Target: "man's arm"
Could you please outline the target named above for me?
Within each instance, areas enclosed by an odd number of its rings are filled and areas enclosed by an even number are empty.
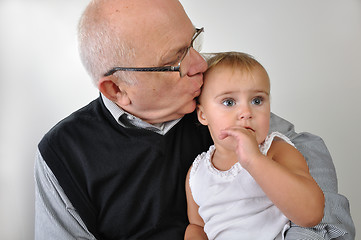
[[[46,240],[53,239],[51,240],[76,239],[88,239],[95,240],[95,238],[87,229],[79,215],[76,211],[60,186],[56,178],[43,159],[39,151],[37,151],[35,162],[35,236],[34,240]]]
[[[311,228],[306,228],[300,227],[292,223],[290,228],[286,234],[286,240],[301,239],[338,239],[353,240],[355,237],[355,228],[350,213],[349,204],[348,199],[338,193],[337,178],[334,166],[329,152],[323,141],[320,137],[307,133],[296,133],[292,124],[281,118],[273,114],[271,117],[271,131],[278,131],[286,135],[294,143],[296,147],[304,156],[308,164],[311,174],[324,192],[325,202],[324,216],[320,224]]]

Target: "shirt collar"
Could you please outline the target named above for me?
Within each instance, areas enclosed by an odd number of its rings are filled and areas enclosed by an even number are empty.
[[[131,127],[145,129],[164,135],[175,125],[179,122],[181,118],[179,119],[157,124],[150,124],[131,114],[125,111],[112,101],[107,98],[102,94],[101,95],[101,96],[105,106],[109,111],[115,120],[122,126],[128,128],[133,128]]]

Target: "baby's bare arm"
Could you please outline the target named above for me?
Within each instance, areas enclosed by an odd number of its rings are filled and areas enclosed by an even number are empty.
[[[321,220],[323,216],[324,204],[324,196],[322,191],[314,180],[310,174],[306,161],[300,152],[292,146],[283,141],[274,141],[266,157],[261,153],[255,140],[255,134],[242,128],[235,127],[226,130],[221,134],[220,138],[233,137],[237,143],[235,150],[238,156],[238,159],[241,164],[252,176],[271,200],[283,213],[287,217],[292,221],[297,224],[304,227],[310,227],[318,224]]]
[[[189,222],[189,224],[186,230],[184,238],[186,240],[206,240],[208,239],[205,233],[203,228],[204,226],[204,222],[198,212],[199,207],[195,202],[192,195],[189,184],[189,179],[190,169],[189,171],[186,178],[186,187],[187,207],[187,211]]]
[[[274,141],[272,144],[267,156],[263,156],[249,164],[247,169],[268,196],[273,202],[290,220],[299,225],[305,227],[315,226],[322,220],[324,207],[324,194],[310,174],[306,161],[300,152],[292,146],[283,141]]]

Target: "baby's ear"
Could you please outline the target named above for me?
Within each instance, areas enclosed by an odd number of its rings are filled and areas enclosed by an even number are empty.
[[[207,122],[206,116],[204,112],[203,106],[201,105],[197,105],[197,114],[199,122],[203,125],[208,125],[208,120]]]

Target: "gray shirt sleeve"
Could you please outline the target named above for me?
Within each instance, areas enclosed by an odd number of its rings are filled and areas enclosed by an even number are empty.
[[[95,238],[87,229],[85,225],[60,186],[56,178],[50,169],[46,164],[38,149],[35,159],[35,224],[35,240],[45,240],[84,239],[95,240]]]
[[[325,196],[325,201],[324,216],[320,224],[312,228],[303,228],[292,223],[290,228],[286,234],[286,240],[307,239],[336,239],[353,240],[355,237],[355,228],[351,217],[348,198],[338,194],[337,179],[335,168],[330,154],[324,142],[320,137],[307,133],[296,133],[292,124],[281,118],[273,114],[271,118],[271,131],[279,131],[286,135],[294,143],[296,147],[305,157],[309,167],[311,174],[323,191]]]

